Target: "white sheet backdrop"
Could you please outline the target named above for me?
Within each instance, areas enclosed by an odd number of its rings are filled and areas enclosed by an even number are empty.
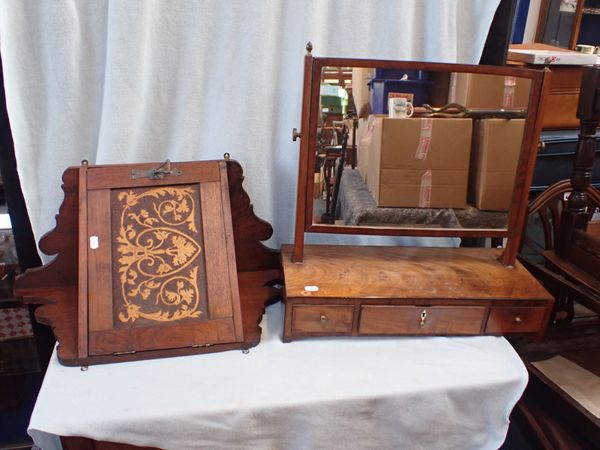
[[[146,161],[216,159],[228,152],[242,164],[246,175],[245,187],[255,204],[255,212],[274,226],[273,247],[292,240],[297,170],[298,144],[290,141],[291,129],[300,125],[303,56],[306,41],[314,42],[314,55],[477,63],[499,0],[353,0],[349,1],[259,0],[200,1],[136,0],[121,1],[99,0],[5,0],[0,3],[0,39],[8,110],[14,137],[18,168],[36,239],[55,225],[54,217],[62,200],[60,177],[65,168],[86,159],[93,163],[122,163]]]

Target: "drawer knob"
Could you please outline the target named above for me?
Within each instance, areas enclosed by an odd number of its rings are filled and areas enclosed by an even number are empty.
[[[519,324],[523,322],[523,319],[521,317],[517,316],[516,316],[514,320],[515,323]]]
[[[327,322],[327,317],[325,315],[321,315],[320,318],[320,322],[323,323]]]
[[[420,315],[420,327],[424,327],[426,324],[427,313],[426,310],[423,310]]]

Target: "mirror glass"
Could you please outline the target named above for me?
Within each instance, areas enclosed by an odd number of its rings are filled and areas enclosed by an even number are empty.
[[[506,230],[518,163],[521,152],[532,79],[485,74],[355,67],[323,67],[320,80],[319,115],[315,140],[311,144],[313,183],[312,210],[312,224],[339,227],[427,228],[493,230]]]
[[[541,42],[551,45],[565,48],[569,48],[571,37],[576,21],[577,0],[547,0],[546,4],[545,15],[541,14],[539,20],[543,21],[542,25]]]

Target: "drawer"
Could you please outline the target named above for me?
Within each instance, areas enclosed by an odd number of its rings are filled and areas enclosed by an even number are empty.
[[[305,333],[351,333],[353,323],[354,309],[354,305],[294,305],[292,313],[292,332]]]
[[[391,334],[414,335],[463,335],[480,334],[486,309],[484,306],[461,306],[457,307],[443,306],[424,307],[412,306],[386,306],[364,305],[361,309],[361,313],[359,325],[359,335],[380,335]]]
[[[544,318],[546,313],[546,308],[542,307],[493,307],[488,318],[485,333],[533,333],[538,332],[543,325]]]

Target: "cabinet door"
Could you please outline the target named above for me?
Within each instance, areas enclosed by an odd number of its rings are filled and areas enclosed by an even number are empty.
[[[80,267],[87,267],[87,274],[80,274],[80,330],[87,315],[87,353],[93,356],[238,342],[243,340],[226,169],[225,162],[175,163],[171,174],[159,175],[164,178],[150,179],[152,165],[130,166],[101,166],[88,168],[80,189],[80,199],[87,204],[80,209],[80,237]],[[82,295],[87,295],[87,302],[82,302]]]

